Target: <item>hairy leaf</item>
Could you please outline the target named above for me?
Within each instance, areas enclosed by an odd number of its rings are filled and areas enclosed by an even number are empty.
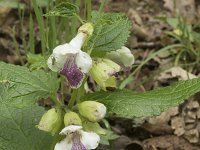
[[[3,150],[45,150],[50,149],[50,148],[52,141],[52,137],[41,131],[35,128],[35,125],[38,124],[39,120],[44,112],[44,109],[33,104],[21,106],[21,108],[16,107],[10,104],[10,102],[17,101],[18,101],[18,99],[12,96],[19,94],[17,90],[13,90],[14,86],[14,83],[11,83],[6,81],[0,83],[0,149]]]
[[[196,78],[198,79],[187,80],[185,81],[181,81],[171,86],[150,91],[142,93],[137,93],[132,91],[126,90],[117,90],[113,92],[99,92],[92,94],[87,95],[82,99],[85,100],[93,100],[98,101],[104,104],[105,104],[108,109],[108,112],[111,113],[116,114],[116,116],[128,118],[140,117],[144,117],[158,115],[163,111],[167,109],[172,106],[175,106],[179,104],[189,97],[196,93],[200,91],[200,78]]]
[[[78,8],[76,5],[66,2],[63,2],[61,3],[56,6],[46,14],[44,15],[47,16],[62,16],[60,17],[74,16],[74,14],[77,14],[79,9]]]
[[[59,85],[58,78],[57,80],[57,75],[53,73],[47,73],[42,70],[39,70],[31,72],[25,67],[8,64],[1,62],[0,65],[0,83],[8,83],[13,87],[9,89],[10,93],[8,94],[13,98],[9,100],[9,104],[15,105],[16,107],[20,107],[25,105],[25,104],[29,105],[31,103],[35,103],[38,99],[42,98],[46,98],[50,96],[51,94],[55,94],[57,92]]]
[[[56,74],[48,73],[41,70],[31,72],[25,67],[8,64],[1,62],[0,65],[0,127],[0,149],[9,150],[22,150],[26,149],[33,150],[50,149],[52,140],[52,137],[39,130],[34,127],[39,121],[41,117],[44,112],[44,109],[36,105],[36,101],[41,98],[47,98],[52,94],[56,94],[59,84]]]
[[[87,48],[88,49],[93,49],[92,54],[94,56],[101,56],[107,52],[116,50],[120,48],[125,45],[126,42],[130,32],[129,29],[130,31],[131,24],[127,17],[123,14],[119,13],[103,13],[93,12],[92,17],[92,19],[94,23],[94,32],[88,43]]]
[[[32,70],[36,70],[44,68],[48,68],[47,63],[48,56],[44,56],[40,54],[36,54],[28,53],[27,56],[27,60],[29,64],[29,69]]]

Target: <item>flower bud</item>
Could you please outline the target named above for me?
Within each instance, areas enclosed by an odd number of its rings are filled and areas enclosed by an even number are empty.
[[[105,117],[106,113],[106,107],[101,103],[94,101],[85,101],[79,104],[78,105],[79,113],[84,117],[90,121],[93,122],[97,122]]]
[[[116,87],[116,80],[114,76],[113,75],[120,70],[120,66],[114,62],[110,60],[106,59],[99,59],[97,62],[93,63],[92,69],[90,70],[90,74],[92,77],[100,87],[104,90],[106,90],[106,87]]]
[[[79,27],[78,31],[81,32],[82,32],[88,35],[89,36],[91,36],[94,30],[93,25],[90,23],[86,23],[84,24],[80,27]]]
[[[64,117],[64,122],[65,126],[74,125],[80,125],[81,126],[82,125],[81,120],[77,113],[73,112],[67,112]]]
[[[55,108],[51,108],[53,109],[48,110],[42,117],[39,123],[36,127],[40,129],[41,130],[48,132],[49,132],[53,135],[56,135],[54,134],[58,133],[61,128],[62,124],[62,114],[61,110],[56,110]]]
[[[130,67],[134,64],[135,58],[134,60],[134,56],[128,48],[124,46],[122,46],[121,49],[115,50],[117,51],[112,51],[106,55],[106,58],[108,58],[112,60],[120,65],[122,65],[126,67]]]

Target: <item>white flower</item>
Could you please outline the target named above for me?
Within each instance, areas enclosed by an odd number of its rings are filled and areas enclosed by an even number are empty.
[[[59,133],[62,135],[66,135],[66,138],[64,139],[60,142],[56,144],[54,150],[87,150],[94,149],[99,145],[100,137],[96,133],[92,132],[87,132],[83,131],[81,126],[73,125],[71,125],[66,127]]]
[[[89,72],[89,71],[92,66],[92,60],[90,56],[86,53],[80,50],[87,36],[85,33],[81,32],[80,32],[68,43],[66,43],[62,45],[60,45],[53,49],[53,52],[49,58],[47,63],[49,68],[53,71],[58,72],[66,77],[69,83],[72,88],[78,88],[81,84],[84,78],[85,74]]]
[[[112,51],[106,55],[106,57],[121,65],[124,65],[126,67],[131,67],[134,63],[135,60],[133,55],[129,49],[127,47],[123,46],[122,45],[121,49],[115,50],[117,51]]]

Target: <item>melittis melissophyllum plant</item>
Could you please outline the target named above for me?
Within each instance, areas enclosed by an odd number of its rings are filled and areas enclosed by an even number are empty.
[[[121,66],[127,67],[131,67],[134,62],[134,57],[129,49],[123,46],[115,51],[109,52],[103,57],[94,57],[90,56],[91,51],[83,51],[82,46],[87,44],[88,40],[92,35],[94,30],[93,23],[88,22],[80,26],[77,33],[73,39],[68,43],[63,44],[58,46],[54,48],[52,53],[48,59],[47,63],[49,68],[53,71],[65,77],[68,84],[70,88],[78,90],[86,82],[88,77],[92,78],[102,90],[106,90],[107,87],[117,87],[116,80],[114,75],[121,70]],[[54,149],[57,150],[66,150],[64,149],[73,150],[82,150],[95,149],[100,142],[100,134],[106,134],[105,130],[100,126],[98,122],[104,119],[107,110],[105,105],[101,103],[94,101],[89,100],[79,103],[75,103],[71,106],[62,112],[62,108],[56,107],[49,110],[43,115],[40,122],[37,126],[39,129],[44,131],[49,132],[54,136],[58,132],[65,137],[65,138],[57,142]],[[64,122],[64,127],[62,127],[62,122]],[[60,131],[61,127],[63,129]]]
[[[83,88],[87,81],[87,77],[93,79],[100,88],[105,91],[107,87],[112,87],[116,88],[117,86],[115,75],[118,72],[124,67],[131,67],[134,62],[134,57],[129,49],[123,45],[112,51],[103,52],[103,57],[97,56],[92,56],[93,47],[88,47],[95,32],[97,32],[95,27],[95,22],[84,22],[78,29],[76,35],[71,39],[69,43],[65,43],[57,46],[53,49],[52,53],[49,57],[47,62],[49,69],[53,71],[58,73],[59,75],[64,76],[70,88],[74,89],[74,91]],[[55,146],[55,150],[83,150],[96,149],[100,142],[100,135],[106,135],[106,130],[101,127],[98,123],[105,117],[107,108],[104,104],[94,101],[89,100],[81,102],[75,102],[74,99],[70,99],[68,107],[62,106],[56,106],[45,113],[37,126],[39,129],[50,133],[54,136],[59,133],[59,134],[64,136],[62,139],[58,140]],[[64,107],[65,109],[61,108]]]
[[[106,119],[113,116],[132,119],[137,118],[143,118],[158,115],[169,107],[177,105],[187,98],[200,91],[200,78],[179,82],[171,86],[141,93],[125,89],[117,88],[120,82],[120,78],[116,79],[116,74],[123,69],[131,68],[134,62],[134,57],[129,49],[125,45],[130,32],[131,23],[124,14],[118,13],[103,13],[102,8],[98,11],[91,11],[87,8],[88,16],[84,21],[78,14],[78,7],[73,4],[63,2],[56,6],[44,16],[59,16],[58,20],[64,17],[77,17],[81,24],[68,42],[62,43],[63,42],[53,41],[58,44],[50,50],[48,60],[45,60],[47,56],[39,55],[28,55],[29,66],[17,66],[0,62],[0,149],[11,150],[85,150],[93,149],[97,148],[100,143],[109,145],[109,141],[118,137],[113,133]],[[37,100],[44,99],[50,98],[54,102],[51,106],[46,112],[42,107],[38,106]],[[67,104],[63,100],[65,97],[58,95],[64,91],[69,92],[70,98]],[[88,90],[88,80],[96,84],[92,90]],[[37,16],[39,12],[36,6],[36,1],[33,0]],[[180,45],[174,44],[171,48],[179,47]],[[45,30],[40,21],[41,31]],[[58,18],[50,20],[51,23]],[[109,91],[109,87],[112,87],[112,91]],[[52,41],[43,39],[42,41]],[[68,86],[64,88],[67,82]],[[92,93],[86,93],[87,90]],[[139,64],[138,68],[142,67]]]
[[[93,79],[100,88],[105,91],[107,87],[117,87],[117,82],[115,76],[116,73],[120,71],[124,67],[131,67],[134,62],[134,57],[129,49],[123,45],[112,51],[104,51],[99,57],[98,55],[94,56],[92,54],[93,48],[96,42],[93,41],[93,46],[89,47],[93,39],[98,37],[94,37],[96,30],[95,26],[95,22],[84,22],[78,29],[76,35],[71,39],[69,43],[62,44],[55,47],[52,52],[48,59],[47,64],[50,70],[57,72],[60,76],[64,76],[70,88],[75,90],[73,92],[82,89],[84,90],[84,84],[86,84],[88,78]],[[70,100],[68,106],[59,103],[55,106],[46,112],[42,117],[39,123],[36,127],[41,130],[47,132],[51,133],[52,136],[59,134],[62,138],[58,140],[54,148],[56,150],[83,150],[96,149],[100,142],[100,136],[106,134],[106,130],[101,127],[99,123],[105,117],[107,109],[105,105],[96,101],[92,101],[89,99],[85,101],[74,101],[78,99],[73,96],[74,93],[72,93],[72,98]]]

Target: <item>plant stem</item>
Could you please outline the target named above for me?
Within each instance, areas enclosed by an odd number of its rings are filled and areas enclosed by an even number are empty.
[[[107,2],[107,0],[103,0],[101,3],[100,7],[98,11],[101,13],[102,13],[105,6]]]
[[[74,89],[72,93],[71,98],[69,101],[69,102],[68,106],[70,110],[72,107],[73,107],[77,97],[79,89]]]
[[[46,51],[46,37],[45,26],[43,18],[43,14],[42,13],[41,8],[38,7],[37,2],[36,0],[31,1],[33,2],[33,6],[37,21],[39,26],[40,32],[41,42],[42,54],[44,55]]]
[[[33,54],[35,54],[35,43],[34,40],[35,42],[34,35],[34,27],[32,15],[30,13],[29,20],[29,40],[30,52]]]
[[[82,23],[80,24],[84,24],[84,22],[80,17],[80,16],[75,13],[74,12],[74,16]]]
[[[53,93],[51,96],[51,99],[56,105],[61,107],[64,106],[62,102],[58,100],[56,96],[55,97],[56,93],[55,95]]]
[[[53,150],[54,150],[54,148],[56,144],[58,141],[59,137],[59,133],[55,133],[57,134],[55,135],[50,149]]]
[[[85,82],[86,82],[88,77],[85,77],[85,78],[82,83],[82,84],[78,89],[74,89],[70,100],[68,106],[70,109],[74,106],[75,101],[77,101],[77,103],[80,99],[82,95],[83,97],[84,93],[84,88]]]
[[[87,21],[91,21],[91,0],[87,0]]]

